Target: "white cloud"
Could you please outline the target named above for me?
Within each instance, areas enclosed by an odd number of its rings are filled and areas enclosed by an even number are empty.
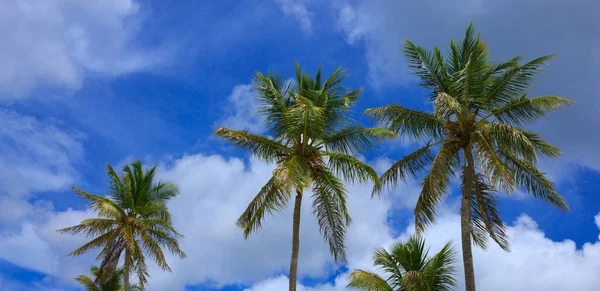
[[[512,252],[508,253],[496,246],[491,246],[486,252],[476,247],[474,251],[474,259],[476,274],[476,282],[478,289],[495,291],[508,290],[522,291],[537,290],[557,291],[568,290],[576,290],[589,291],[596,290],[600,282],[597,271],[600,266],[600,241],[584,243],[582,248],[578,249],[573,241],[567,240],[560,242],[549,239],[532,219],[526,215],[522,215],[507,229],[510,236]],[[457,267],[459,271],[456,276],[459,283],[459,290],[464,290],[464,284],[462,280],[462,271],[460,241],[460,218],[455,212],[445,211],[438,219],[437,224],[431,226],[425,234],[427,243],[431,248],[432,252],[438,251],[448,240],[452,240],[458,253],[457,260]],[[260,291],[283,290],[288,277],[280,276],[261,281],[254,285],[249,291]],[[337,277],[333,285],[327,284],[313,288],[300,287],[299,290],[307,290],[324,291],[334,290],[343,291],[348,282],[348,274],[344,273]],[[370,251],[363,250],[364,260],[357,264],[355,260],[350,262],[350,268],[363,268],[372,269],[371,265]],[[410,225],[398,239],[405,239],[413,232],[414,226]],[[382,241],[380,245],[389,246],[392,241]]]
[[[76,90],[80,88],[85,73],[116,75],[148,68],[162,62],[166,56],[163,48],[150,51],[135,47],[133,43],[139,24],[139,6],[131,0],[86,1],[70,0],[51,0],[45,1],[23,0],[7,0],[0,3],[0,36],[3,40],[0,46],[0,53],[3,57],[0,63],[3,69],[0,73],[0,101],[9,101],[27,97],[32,90],[50,87]]]
[[[312,25],[311,14],[304,3],[301,4],[302,0],[273,0],[279,4],[281,8],[285,15],[290,15],[296,18],[296,20],[300,23],[302,30],[306,33],[310,33],[312,30]]]
[[[209,156],[196,155],[183,157],[167,168],[161,168],[159,172],[161,177],[174,181],[181,187],[182,194],[169,203],[169,207],[177,210],[173,212],[175,226],[187,236],[180,243],[189,256],[184,260],[170,259],[174,272],[170,273],[152,272],[153,279],[150,286],[154,290],[180,290],[184,284],[199,284],[208,280],[217,285],[237,283],[251,283],[260,279],[288,271],[291,248],[291,207],[282,213],[267,217],[261,230],[251,235],[249,239],[244,241],[241,230],[235,226],[235,220],[243,211],[245,207],[271,175],[271,168],[252,160],[247,167],[237,158],[226,160],[219,156]],[[347,243],[349,255],[373,245],[373,241],[378,241],[380,237],[386,237],[388,232],[385,220],[389,206],[386,199],[370,201],[370,185],[350,187],[349,209],[355,221],[349,229]],[[333,268],[327,246],[320,235],[316,220],[312,213],[308,194],[302,208],[300,260],[299,272],[300,276],[321,277],[326,276]],[[367,230],[371,233],[368,237],[358,234]],[[370,205],[369,209],[365,209],[364,205]]]
[[[260,133],[264,132],[264,118],[256,113],[260,107],[256,92],[253,88],[252,84],[247,84],[243,85],[238,85],[234,87],[231,93],[227,98],[227,102],[225,106],[225,118],[220,121],[218,125],[232,129],[239,130],[246,130],[255,133]]]
[[[241,230],[234,225],[235,219],[271,174],[272,168],[253,160],[246,165],[238,158],[225,159],[219,155],[207,156],[199,154],[181,157],[159,167],[158,177],[176,182],[183,193],[169,203],[176,228],[186,236],[180,242],[188,257],[183,260],[167,256],[174,273],[163,273],[154,265],[151,271],[150,290],[183,290],[185,286],[210,283],[219,286],[227,284],[255,284],[251,291],[283,290],[287,284],[286,274],[289,263],[291,228],[291,209],[268,217],[260,230],[244,242]],[[474,254],[477,273],[477,283],[482,290],[564,290],[565,286],[573,286],[578,290],[592,290],[600,283],[594,273],[600,266],[600,242],[590,242],[578,249],[573,241],[557,242],[547,238],[532,219],[524,215],[509,227],[508,232],[511,238],[512,254],[493,246],[487,251],[476,249]],[[84,258],[60,258],[82,242],[82,238],[61,236],[53,230],[76,224],[90,213],[83,211],[53,212],[47,205],[41,218],[27,217],[17,233],[0,235],[0,257],[24,267],[48,274],[57,286],[65,286],[73,276],[86,271],[87,266],[95,262],[92,254]],[[410,186],[377,199],[370,199],[370,185],[349,186],[348,207],[354,220],[349,229],[346,243],[350,268],[372,268],[371,253],[374,247],[390,245],[395,239],[388,218],[392,211],[406,211],[401,197],[412,197],[417,188]],[[307,198],[303,204],[301,228],[300,276],[324,279],[335,270],[326,245],[319,233],[316,221],[311,212],[310,203]],[[431,226],[426,234],[433,251],[438,250],[447,240],[453,240],[459,252],[459,221],[456,205],[450,203],[442,208],[436,224]],[[332,283],[309,288],[302,286],[301,291],[321,291],[344,290],[348,273],[343,273]],[[398,238],[406,238],[413,230],[410,224]],[[384,168],[386,161],[382,160],[374,163]],[[39,209],[43,206],[29,205],[28,209]],[[24,257],[13,254],[26,253]]]
[[[77,132],[70,132],[50,123],[46,124],[30,116],[25,116],[11,111],[0,109],[0,146],[2,150],[0,157],[0,194],[8,194],[14,196],[22,196],[37,191],[48,191],[59,190],[73,183],[76,173],[73,167],[73,162],[77,161],[83,154],[83,150],[81,142],[82,134]]]
[[[70,209],[62,212],[54,212],[51,205],[42,207],[29,205],[31,212],[24,218],[18,231],[11,233],[4,233],[0,235],[0,258],[23,268],[37,271],[50,276],[45,281],[46,286],[57,284],[63,286],[71,286],[75,285],[73,278],[81,274],[86,273],[94,258],[91,254],[76,258],[63,256],[85,242],[85,238],[60,235],[56,230],[67,226],[76,225],[81,221],[92,216],[90,211],[78,211]],[[2,205],[4,211],[5,205]]]

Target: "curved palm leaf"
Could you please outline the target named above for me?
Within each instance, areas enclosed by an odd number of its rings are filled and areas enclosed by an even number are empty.
[[[457,285],[453,277],[455,270],[453,265],[455,258],[455,252],[448,242],[440,251],[432,257],[428,257],[429,249],[425,247],[425,242],[421,237],[413,235],[405,242],[397,242],[392,245],[390,252],[382,248],[377,248],[374,252],[374,266],[378,267],[389,276],[385,279],[376,273],[362,270],[354,270],[350,275],[350,282],[347,286],[347,288],[369,291],[378,290],[391,291],[395,290],[412,291],[440,291],[453,290]]]

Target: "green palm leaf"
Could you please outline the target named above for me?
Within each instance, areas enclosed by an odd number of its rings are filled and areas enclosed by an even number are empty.
[[[381,276],[375,273],[358,269],[350,273],[350,282],[346,288],[368,291],[378,290],[389,291],[397,290],[410,291],[447,291],[452,290],[458,285],[453,277],[455,270],[453,265],[455,258],[455,252],[449,242],[444,246],[440,252],[429,258],[429,249],[425,247],[425,242],[421,237],[413,235],[405,242],[397,242],[392,245],[390,252],[383,248],[376,248],[373,255],[374,261],[374,265],[378,267],[387,274],[387,279],[382,278]]]

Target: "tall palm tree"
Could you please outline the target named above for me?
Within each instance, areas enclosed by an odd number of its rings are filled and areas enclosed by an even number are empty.
[[[101,217],[84,220],[78,225],[57,230],[61,233],[83,235],[93,239],[67,255],[78,256],[93,249],[102,249],[98,256],[102,261],[98,274],[98,278],[103,278],[104,274],[109,274],[115,271],[121,255],[125,252],[123,271],[125,290],[129,291],[131,287],[130,280],[130,273],[136,272],[139,286],[143,290],[149,275],[145,258],[148,254],[164,271],[172,271],[166,261],[162,248],[166,247],[170,252],[184,258],[185,254],[179,247],[178,238],[183,236],[175,230],[172,224],[171,215],[165,202],[179,194],[179,190],[176,185],[170,182],[154,182],[155,166],[147,171],[143,170],[141,162],[137,161],[123,167],[123,175],[118,175],[110,165],[107,166],[110,192],[108,197],[91,194],[73,186],[74,191],[89,202],[91,208]]]
[[[346,287],[351,288],[368,291],[444,291],[451,290],[457,285],[456,281],[453,277],[455,270],[453,265],[455,258],[455,252],[449,242],[436,254],[429,259],[429,249],[425,247],[425,241],[420,236],[412,235],[406,243],[398,242],[391,246],[390,253],[383,248],[379,248],[375,250],[373,255],[374,261],[374,266],[380,267],[384,271],[390,275],[385,279],[375,273],[359,269],[353,271],[350,275],[351,282]]]
[[[554,186],[536,166],[539,156],[556,157],[561,154],[559,149],[543,140],[541,135],[525,129],[521,126],[539,119],[562,106],[570,104],[572,100],[556,96],[544,96],[532,97],[528,95],[534,76],[543,69],[544,65],[553,56],[544,56],[519,65],[519,56],[502,63],[490,62],[487,47],[470,24],[462,43],[451,41],[449,55],[445,58],[437,47],[429,51],[406,40],[404,53],[413,72],[421,80],[421,85],[432,91],[429,97],[433,105],[433,112],[414,110],[396,104],[367,110],[367,114],[399,133],[418,140],[430,139],[423,147],[397,161],[381,177],[382,184],[392,187],[400,181],[424,171],[421,193],[414,211],[417,231],[423,231],[426,226],[434,221],[437,207],[456,173],[460,173],[462,195],[461,210],[461,234],[466,287],[467,291],[476,290],[472,256],[471,241],[485,249],[487,234],[503,249],[509,250],[505,228],[496,208],[498,191],[511,194],[516,188],[523,188],[534,197],[550,203],[562,210],[567,210],[568,206],[564,199],[555,191]]]
[[[86,291],[124,291],[123,281],[123,277],[124,271],[122,268],[117,269],[112,273],[106,274],[104,279],[99,278],[100,270],[97,266],[92,266],[90,270],[91,274],[99,279],[92,279],[85,275],[81,275],[74,279],[84,286]],[[130,289],[133,290],[139,290],[138,286],[131,286]]]
[[[351,220],[346,207],[346,199],[347,191],[342,180],[363,182],[372,181],[378,186],[378,174],[369,165],[352,156],[372,146],[372,142],[381,140],[395,135],[390,130],[378,128],[365,128],[351,120],[349,116],[350,107],[356,103],[360,90],[351,90],[339,84],[346,78],[345,71],[340,67],[322,83],[320,67],[314,80],[301,70],[296,64],[296,82],[284,82],[281,77],[272,75],[266,76],[258,72],[255,77],[255,88],[262,106],[260,112],[266,119],[267,135],[262,136],[246,132],[219,127],[215,132],[217,136],[234,143],[238,148],[246,149],[259,159],[277,165],[270,179],[257,194],[237,221],[237,225],[243,229],[245,238],[252,232],[260,228],[265,214],[284,209],[295,192],[293,218],[292,251],[289,275],[289,290],[296,290],[301,202],[306,190],[312,189],[312,204],[314,213],[317,217],[321,233],[329,245],[331,253],[336,261],[344,262],[346,258],[344,243],[346,227]]]

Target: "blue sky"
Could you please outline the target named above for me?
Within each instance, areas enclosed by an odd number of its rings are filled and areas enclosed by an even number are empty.
[[[61,257],[82,242],[81,238],[60,236],[53,231],[93,215],[69,189],[73,185],[97,194],[106,193],[105,164],[120,165],[136,159],[159,166],[160,177],[179,183],[183,193],[171,203],[176,227],[187,236],[181,243],[189,257],[182,261],[169,257],[174,273],[163,273],[153,266],[150,290],[285,290],[291,223],[289,211],[267,219],[264,229],[245,242],[233,223],[272,170],[210,135],[218,124],[261,132],[261,119],[253,114],[257,106],[250,83],[255,72],[277,72],[291,78],[296,60],[310,73],[320,65],[327,74],[341,65],[349,71],[348,86],[365,90],[355,111],[357,119],[369,124],[359,113],[366,108],[397,102],[411,108],[428,109],[424,91],[415,86],[400,53],[403,38],[428,47],[436,44],[445,50],[450,37],[460,38],[469,22],[473,20],[492,50],[492,57],[499,60],[519,55],[529,58],[558,53],[531,93],[573,97],[577,103],[531,126],[565,151],[560,160],[540,160],[540,166],[553,180],[572,208],[566,214],[520,193],[501,199],[500,210],[512,236],[513,253],[505,253],[495,247],[474,253],[479,287],[485,290],[581,290],[592,290],[599,284],[600,246],[598,239],[600,223],[600,162],[598,129],[600,58],[599,23],[595,15],[600,3],[586,0],[510,0],[499,3],[477,0],[439,1],[347,0],[185,1],[152,1],[114,0],[97,2],[54,0],[43,1],[9,0],[0,4],[0,65],[0,247],[0,286],[6,290],[78,290],[73,278],[96,263],[93,253],[79,258]],[[350,185],[349,207],[355,223],[348,230],[349,265],[340,267],[331,261],[308,206],[303,209],[300,263],[301,291],[344,290],[349,269],[371,267],[370,250],[407,236],[412,230],[411,209],[418,191],[417,182],[406,184],[379,199],[369,200],[370,185]],[[452,192],[443,204],[438,222],[425,234],[434,250],[449,240],[459,241],[456,196]],[[380,171],[417,145],[400,141],[391,141],[368,153],[365,159]]]

